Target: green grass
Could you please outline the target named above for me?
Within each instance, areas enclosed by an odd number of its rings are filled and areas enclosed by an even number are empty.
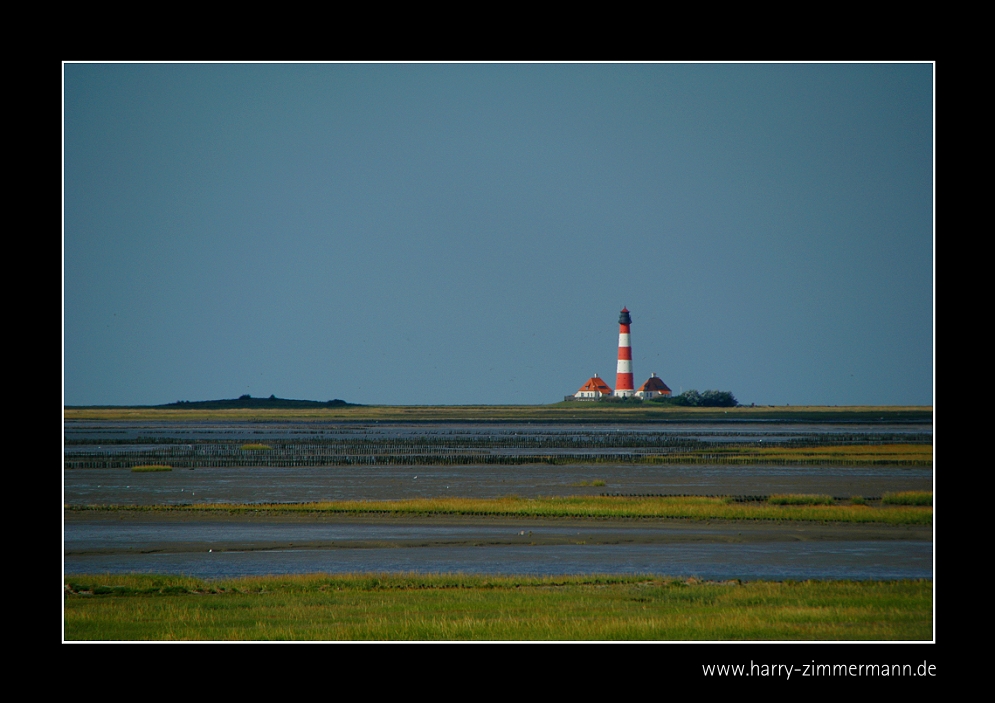
[[[889,493],[885,493],[882,498],[882,503],[886,505],[921,506],[932,506],[933,502],[933,496],[932,492],[914,491],[905,491],[907,492]]]
[[[240,449],[246,451],[261,451],[270,450],[273,448],[269,445],[260,443],[248,443],[240,445]]]
[[[139,465],[131,468],[131,472],[165,472],[172,471],[172,467],[168,465]]]
[[[573,486],[578,487],[603,487],[607,485],[605,481],[600,479],[596,479],[589,481],[582,481],[572,484]]]
[[[770,495],[767,502],[773,505],[833,505],[834,501],[832,497],[827,495],[794,494],[785,494],[783,495]]]
[[[717,584],[633,576],[552,577],[544,578],[447,575],[317,575],[210,581],[181,577],[127,575],[66,577],[64,638],[72,640],[932,640],[932,581],[850,582],[761,582]]]
[[[840,504],[824,505],[773,505],[769,503],[740,503],[717,497],[646,497],[590,496],[525,498],[509,496],[501,498],[433,498],[378,501],[340,501],[315,503],[154,505],[146,506],[67,506],[71,510],[176,512],[209,512],[233,514],[260,513],[316,513],[477,516],[481,515],[550,518],[668,518],[871,523],[932,525],[932,508],[927,506],[894,505],[880,506]]]
[[[843,465],[862,466],[885,465],[914,466],[933,466],[932,444],[902,444],[789,447],[780,446],[762,447],[750,444],[713,447],[655,455],[646,455],[635,459],[635,463],[666,464],[716,464],[749,465],[777,464],[784,465]]]
[[[125,407],[113,408],[64,408],[64,420],[125,420],[188,421],[197,419],[228,420],[301,420],[330,421],[345,420],[378,421],[523,421],[546,422],[630,422],[692,420],[790,420],[813,422],[863,421],[932,423],[933,413],[931,406],[783,406],[719,408],[690,408],[659,406],[649,402],[628,407],[612,403],[560,402],[548,405],[522,406],[478,405],[450,406],[363,406],[339,408],[291,409],[189,409]]]

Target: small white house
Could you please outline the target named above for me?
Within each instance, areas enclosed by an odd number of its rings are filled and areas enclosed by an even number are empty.
[[[648,399],[659,396],[671,396],[673,391],[653,372],[650,377],[634,394],[641,399]]]
[[[595,399],[612,395],[612,389],[596,374],[586,382],[574,395],[575,398],[582,399]]]

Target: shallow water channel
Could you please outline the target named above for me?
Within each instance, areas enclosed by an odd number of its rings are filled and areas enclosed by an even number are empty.
[[[932,543],[929,529],[854,526],[770,525],[668,521],[484,520],[238,520],[165,520],[130,516],[124,519],[71,517],[65,524],[65,573],[175,573],[210,578],[268,574],[380,572],[458,572],[547,575],[604,573],[651,574],[720,580],[737,579],[895,579],[932,577]]]
[[[770,495],[780,493],[812,493],[839,496],[880,497],[883,493],[910,490],[932,490],[932,468],[704,465],[698,466],[601,464],[562,466],[532,465],[490,466],[386,466],[380,465],[316,467],[218,467],[137,474],[128,469],[76,469],[64,472],[64,502],[70,505],[307,502],[342,500],[380,500],[452,496],[489,498],[515,494],[523,497],[614,494]],[[603,480],[604,486],[579,485]]]

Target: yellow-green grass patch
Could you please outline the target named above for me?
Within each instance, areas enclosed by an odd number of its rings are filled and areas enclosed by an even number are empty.
[[[931,491],[904,491],[906,492],[889,493],[885,493],[882,498],[882,503],[886,505],[932,506],[933,502],[933,495]]]
[[[735,502],[719,497],[655,497],[587,496],[527,498],[509,496],[493,499],[448,497],[377,501],[340,501],[285,504],[211,504],[132,506],[71,506],[70,510],[189,511],[225,512],[230,514],[267,512],[278,513],[312,513],[493,516],[595,518],[667,518],[875,523],[932,525],[932,507],[916,505],[893,505],[881,506],[842,504],[823,505],[801,504],[774,505],[764,502]]]
[[[710,447],[696,450],[646,456],[643,461],[647,463],[668,463],[762,464],[766,463],[789,464],[893,465],[916,466],[932,466],[932,456],[933,448],[931,444],[868,444],[863,445],[819,446],[808,447],[782,446],[762,447],[751,445],[737,445],[722,447]]]
[[[768,497],[767,502],[773,505],[834,505],[833,497],[826,495],[798,494],[784,494],[780,495],[772,495]]]

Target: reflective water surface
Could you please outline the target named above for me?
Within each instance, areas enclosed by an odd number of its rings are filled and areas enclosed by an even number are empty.
[[[813,493],[840,496],[880,496],[886,492],[932,489],[932,468],[781,466],[660,466],[601,464],[566,466],[529,465],[493,466],[348,466],[288,468],[261,467],[215,468],[137,474],[127,469],[76,469],[64,472],[65,502],[74,505],[105,504],[140,504],[311,502],[336,500],[379,500],[445,496],[479,497],[561,495],[635,494],[766,495],[781,493]],[[577,485],[601,479],[606,485],[597,487]]]
[[[888,542],[835,542],[815,543],[622,545],[492,546],[484,547],[450,546],[321,550],[300,549],[225,552],[83,555],[65,557],[65,573],[173,573],[205,578],[215,578],[275,574],[389,572],[556,575],[604,573],[691,576],[709,580],[904,579],[932,577],[932,544],[928,542]]]

